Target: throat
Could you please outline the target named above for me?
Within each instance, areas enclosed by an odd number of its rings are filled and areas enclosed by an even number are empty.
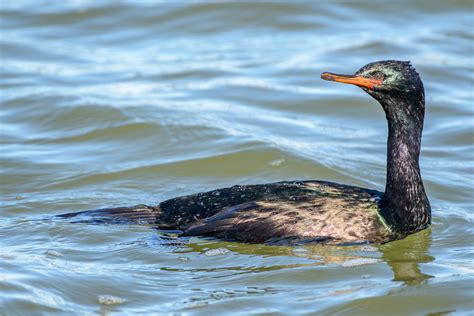
[[[401,234],[410,234],[425,228],[431,223],[431,216],[430,205],[424,189],[419,166],[419,159],[423,122],[421,118],[421,122],[407,123],[406,121],[402,124],[397,121],[389,121],[389,133],[387,147],[387,174],[385,192],[382,202],[382,215],[392,229]]]

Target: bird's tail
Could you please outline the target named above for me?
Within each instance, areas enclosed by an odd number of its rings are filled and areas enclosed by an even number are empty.
[[[107,208],[85,211],[68,213],[57,215],[60,218],[71,219],[72,222],[80,223],[107,224],[157,224],[157,219],[161,209],[157,206],[137,205],[136,206],[128,207]]]

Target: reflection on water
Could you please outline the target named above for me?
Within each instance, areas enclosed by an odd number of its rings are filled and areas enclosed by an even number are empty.
[[[420,263],[428,263],[436,259],[429,254],[429,248],[432,242],[431,235],[431,229],[428,229],[419,233],[414,236],[410,236],[400,241],[390,243],[380,246],[379,250],[382,252],[384,261],[386,261],[393,271],[395,281],[401,281],[410,286],[416,285],[420,285],[424,282],[433,277],[433,276],[423,273],[420,267]]]
[[[428,263],[436,259],[428,254],[431,243],[431,229],[428,229],[402,240],[381,245],[370,245],[334,247],[315,244],[296,247],[257,245],[253,247],[238,243],[229,243],[216,241],[211,243],[187,243],[182,240],[185,250],[179,250],[175,252],[185,254],[191,252],[200,253],[206,255],[212,250],[226,249],[231,248],[232,252],[244,255],[267,256],[286,256],[312,259],[307,263],[250,267],[243,267],[239,266],[222,268],[226,270],[233,270],[239,273],[254,273],[301,267],[324,266],[335,264],[347,267],[386,262],[390,267],[393,273],[393,280],[402,282],[408,286],[420,285],[433,277],[422,272],[419,263]],[[220,268],[204,268],[193,271],[216,271]],[[171,271],[187,271],[169,268],[162,268]]]
[[[0,267],[0,314],[227,314],[231,313],[347,315],[388,315],[469,314],[473,309],[474,280],[472,223],[474,170],[473,121],[473,1],[431,1],[239,2],[69,1],[51,3],[25,0],[1,2],[0,125],[1,168]],[[392,59],[411,60],[421,75],[426,89],[427,110],[421,151],[421,170],[433,210],[433,228],[409,238],[379,246],[328,247],[309,245],[291,247],[239,244],[199,238],[179,240],[162,236],[148,226],[93,225],[44,219],[58,213],[144,203],[154,205],[165,199],[231,185],[292,180],[321,179],[384,190],[387,128],[383,110],[358,88],[327,84],[318,78],[323,71],[348,73],[373,60]],[[109,296],[118,298],[117,305],[105,305]]]

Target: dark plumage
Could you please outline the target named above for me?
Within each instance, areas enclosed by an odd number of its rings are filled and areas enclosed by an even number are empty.
[[[338,244],[376,242],[381,243],[401,238],[428,227],[431,221],[430,205],[423,186],[418,161],[419,157],[424,116],[424,89],[421,79],[409,62],[389,60],[371,63],[363,67],[353,75],[342,75],[324,73],[320,76],[326,80],[355,84],[379,101],[386,114],[389,132],[387,147],[387,175],[385,192],[321,181],[281,182],[271,184],[236,186],[167,200],[154,207],[145,205],[80,212],[60,215],[65,218],[83,216],[95,222],[143,223],[156,224],[160,229],[177,230],[187,236],[200,235],[247,242],[314,242]]]

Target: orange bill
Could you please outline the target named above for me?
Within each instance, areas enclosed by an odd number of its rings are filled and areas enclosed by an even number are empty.
[[[337,74],[326,72],[325,72],[321,74],[321,78],[325,80],[339,82],[349,84],[353,84],[360,87],[369,89],[373,90],[375,86],[380,84],[384,81],[383,80],[371,78],[366,78],[361,76],[353,75],[345,75]]]

